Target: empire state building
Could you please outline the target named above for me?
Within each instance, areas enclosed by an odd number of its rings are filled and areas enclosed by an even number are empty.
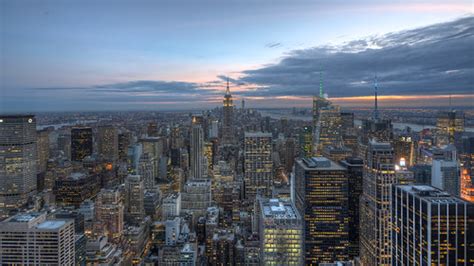
[[[227,79],[227,84],[226,91],[223,102],[223,115],[222,140],[222,144],[233,144],[233,111],[233,102],[229,87],[229,82]]]

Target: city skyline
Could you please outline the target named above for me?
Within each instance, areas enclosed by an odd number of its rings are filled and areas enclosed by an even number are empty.
[[[200,3],[153,3],[145,1],[134,5],[123,1],[113,6],[105,2],[80,5],[50,1],[40,4],[27,1],[10,2],[6,1],[2,3],[2,57],[0,112],[83,111],[207,109],[220,106],[228,78],[235,104],[245,98],[248,107],[311,107],[311,97],[318,92],[321,68],[324,90],[333,102],[344,107],[366,107],[372,105],[373,79],[376,74],[379,81],[379,100],[382,106],[392,107],[429,106],[472,106],[474,96],[472,92],[474,64],[472,58],[472,42],[474,38],[474,20],[472,6],[468,1],[456,1],[446,4],[440,1],[399,3],[380,3],[373,1],[360,1],[348,4],[300,1],[292,5],[278,1],[271,6],[269,2],[222,3],[207,1]],[[83,20],[86,15],[91,21]]]

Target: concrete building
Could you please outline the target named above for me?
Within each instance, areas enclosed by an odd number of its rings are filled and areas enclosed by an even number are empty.
[[[273,179],[272,142],[272,133],[254,132],[256,133],[245,132],[244,147],[244,174],[245,196],[248,199],[253,199],[259,190],[263,195],[267,195],[271,192],[271,188]]]
[[[390,245],[391,241],[390,220],[390,190],[392,185],[397,183],[394,166],[394,160],[393,149],[390,143],[380,142],[373,140],[369,142],[367,162],[364,167],[363,180],[363,192],[360,201],[360,254],[361,262],[365,265],[390,265],[391,261],[391,252]]]
[[[265,265],[273,265],[277,264],[290,265],[301,265],[303,262],[302,218],[299,213],[294,204],[288,200],[259,198],[259,205],[258,212],[260,247],[262,255],[261,262]]]
[[[75,245],[74,224],[73,220],[48,220],[45,213],[20,213],[0,223],[0,265],[75,265]]]

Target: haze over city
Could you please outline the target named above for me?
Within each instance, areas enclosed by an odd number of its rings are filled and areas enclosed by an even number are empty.
[[[80,1],[1,1],[1,33],[0,112],[28,111],[157,110],[204,109],[218,106],[228,77],[235,99],[246,98],[248,107],[311,107],[311,98],[318,90],[321,71],[325,90],[331,99],[343,106],[370,106],[375,74],[378,78],[380,101],[390,106],[472,106],[474,77],[473,43],[474,29],[473,7],[471,1],[331,1],[201,1]]]

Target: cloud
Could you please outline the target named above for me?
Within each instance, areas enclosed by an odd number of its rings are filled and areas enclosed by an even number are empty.
[[[356,40],[334,46],[329,45],[292,51],[278,63],[260,68],[244,71],[239,81],[260,86],[255,90],[245,92],[245,96],[307,96],[315,94],[319,88],[321,65],[323,69],[323,77],[324,89],[332,97],[359,96],[372,94],[374,74],[378,75],[379,93],[387,95],[437,94],[457,93],[459,94],[474,93],[474,17],[470,16],[450,22],[433,25],[426,27]]]
[[[272,43],[268,43],[264,46],[267,48],[277,48],[282,46],[283,45],[279,42],[270,42]]]
[[[193,82],[150,80],[141,80],[80,87],[48,87],[28,89],[25,95],[19,90],[4,97],[0,105],[21,108],[27,106],[41,110],[45,108],[59,110],[75,108],[79,110],[87,104],[87,108],[119,109],[124,108],[172,108],[176,109],[191,108],[202,108],[206,105],[220,105],[227,78],[231,83],[231,91],[236,98],[244,97],[260,106],[288,106],[308,104],[311,96],[319,92],[320,74],[321,66],[324,90],[332,97],[347,97],[372,95],[374,75],[378,77],[379,95],[398,95],[413,96],[417,95],[474,94],[474,17],[470,16],[453,21],[416,29],[365,38],[336,45],[324,45],[311,48],[290,51],[278,63],[242,71],[240,77],[232,78],[225,75],[219,75],[213,80],[206,82]],[[269,43],[267,47],[277,46],[281,43]],[[344,100],[353,103],[352,99]]]

